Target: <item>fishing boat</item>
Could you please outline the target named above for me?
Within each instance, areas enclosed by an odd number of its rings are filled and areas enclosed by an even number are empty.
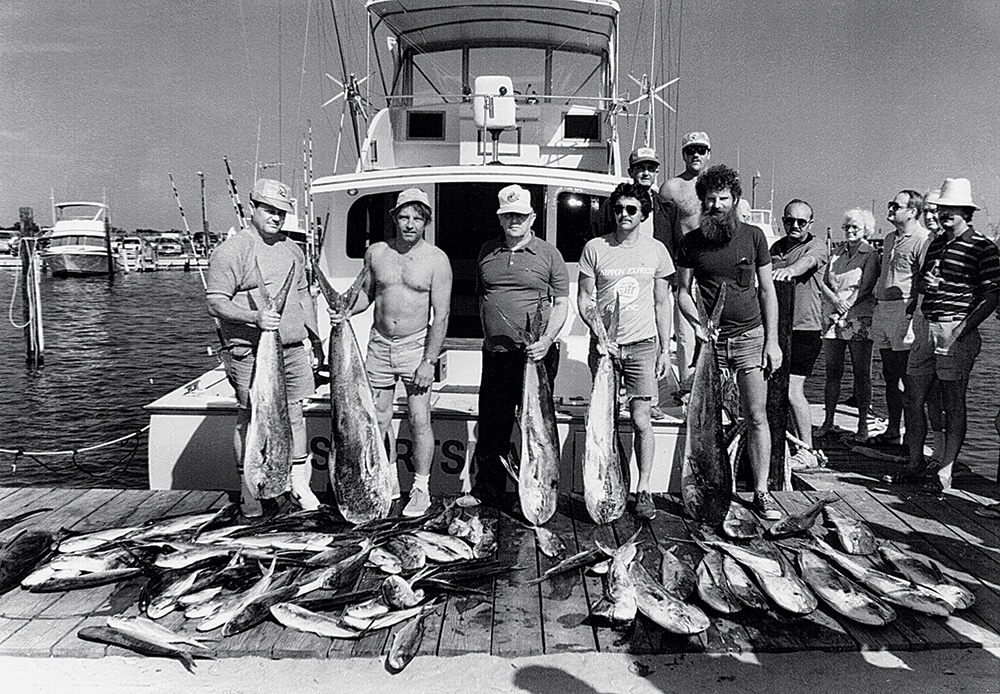
[[[393,45],[390,87],[384,97],[363,97],[355,77],[346,78],[344,97],[368,127],[356,133],[359,157],[355,171],[316,178],[309,191],[318,209],[327,208],[329,223],[318,246],[319,267],[338,291],[346,290],[362,268],[366,248],[393,233],[390,212],[400,191],[417,186],[429,195],[435,215],[425,237],[449,255],[454,276],[449,327],[432,397],[436,445],[434,483],[440,491],[457,491],[474,448],[482,337],[476,290],[477,257],[482,244],[501,233],[496,214],[498,190],[515,183],[530,191],[537,218],[533,231],[561,251],[570,275],[570,315],[561,333],[561,359],[555,391],[565,488],[583,489],[575,462],[582,458],[585,412],[592,384],[587,359],[589,332],[575,308],[578,261],[606,199],[625,178],[616,122],[628,102],[617,94],[619,5],[612,0],[541,0],[531,3],[484,0],[368,0],[372,50]],[[153,487],[236,488],[230,439],[235,402],[221,368],[151,404],[150,480]],[[656,424],[655,489],[677,491],[684,424],[679,408]],[[325,467],[330,447],[329,405],[322,390],[305,408],[315,467]],[[405,479],[412,469],[403,397],[397,403],[400,476]],[[372,319],[370,310],[351,319],[364,351]],[[631,427],[621,427],[629,451]]]
[[[64,202],[53,204],[54,223],[47,248],[41,255],[52,276],[112,274],[115,268],[107,227],[108,205],[96,202]]]

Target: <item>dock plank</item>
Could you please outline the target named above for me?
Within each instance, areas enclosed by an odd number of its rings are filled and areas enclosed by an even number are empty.
[[[582,625],[591,628],[597,651],[603,651],[619,637],[613,630],[596,625],[590,617],[590,612],[603,595],[604,587],[602,578],[587,569],[574,572],[581,577],[581,584],[587,600],[587,615]],[[582,496],[573,494],[566,497],[566,513],[572,522],[574,539],[578,552],[591,549],[595,546],[594,539],[599,530],[588,514]],[[608,530],[608,537],[614,538],[613,531]]]
[[[496,579],[494,600],[492,655],[504,657],[518,657],[544,654],[544,646],[540,609],[540,586],[524,586],[526,581],[538,576],[538,564],[532,531],[506,513],[500,513],[497,529],[498,556],[502,561],[526,567],[525,569]]]

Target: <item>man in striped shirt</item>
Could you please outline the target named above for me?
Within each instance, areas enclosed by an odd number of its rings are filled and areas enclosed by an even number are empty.
[[[921,309],[926,319],[926,328],[915,335],[907,369],[906,398],[906,437],[909,450],[909,465],[899,477],[902,481],[919,479],[928,469],[922,450],[927,429],[922,406],[935,379],[940,380],[946,419],[945,446],[934,487],[941,490],[950,489],[953,465],[958,456],[966,434],[966,393],[969,376],[981,346],[978,326],[997,309],[1000,292],[1000,253],[993,242],[974,230],[971,223],[974,211],[980,209],[972,202],[971,187],[968,178],[946,179],[937,202],[941,232],[930,244],[917,278],[919,290],[923,295]]]

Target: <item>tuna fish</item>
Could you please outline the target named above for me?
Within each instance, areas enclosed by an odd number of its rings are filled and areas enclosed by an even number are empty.
[[[330,469],[331,481],[340,511],[346,521],[357,524],[386,517],[391,506],[391,478],[394,473],[390,466],[377,421],[374,395],[350,320],[345,318],[339,325],[331,325],[329,345],[330,398],[333,439]],[[368,273],[366,266],[349,290],[343,295],[336,291],[319,268],[315,267],[314,274],[330,308],[348,314]]]
[[[842,615],[862,624],[880,626],[887,624],[895,619],[896,615],[892,608],[863,589],[853,581],[834,570],[827,561],[808,549],[802,549],[798,556],[801,575],[819,597],[832,609]]]
[[[256,352],[250,390],[251,417],[246,436],[243,461],[243,473],[247,488],[255,498],[267,499],[276,498],[290,489],[292,432],[289,414],[282,343],[277,330],[266,330],[261,333]],[[295,274],[291,269],[277,295],[272,298],[261,280],[259,289],[262,295],[265,308],[282,312]]]
[[[932,562],[926,563],[904,553],[888,545],[879,546],[879,551],[884,560],[898,573],[917,584],[929,588],[940,595],[956,610],[966,609],[974,604],[975,596],[968,588],[944,574],[936,563]]]
[[[824,510],[827,519],[833,526],[841,546],[847,553],[855,555],[869,555],[875,552],[877,548],[877,543],[873,534],[866,524],[861,521],[847,515],[833,506],[827,506]]]
[[[729,509],[733,486],[732,470],[728,460],[722,417],[722,392],[721,373],[716,360],[716,343],[719,333],[719,322],[726,296],[726,285],[722,284],[711,318],[707,318],[700,301],[698,307],[701,321],[710,340],[700,343],[688,409],[684,459],[681,478],[681,490],[685,508],[692,518],[713,526],[723,523]]]
[[[25,530],[20,533],[0,550],[0,595],[19,585],[21,581],[34,571],[35,567],[50,553],[54,539],[52,534],[46,531],[38,530]]]
[[[605,352],[600,355],[595,373],[590,403],[586,419],[586,435],[582,468],[585,505],[592,520],[599,525],[609,523],[621,517],[625,512],[628,491],[623,476],[617,441],[617,391],[618,375],[614,360],[607,352],[616,338],[620,307],[618,300],[610,317],[610,324],[606,329],[602,317],[598,315],[595,306],[591,322],[595,330],[595,337]]]

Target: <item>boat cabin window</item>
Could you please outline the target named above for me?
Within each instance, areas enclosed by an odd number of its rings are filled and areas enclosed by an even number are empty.
[[[71,246],[91,246],[105,248],[105,242],[103,238],[95,236],[77,236],[59,236],[51,239],[50,247]]]
[[[511,78],[515,94],[529,95],[545,93],[545,51],[541,49],[497,47],[470,50],[469,66],[469,86],[474,85],[475,77],[487,75],[505,75]]]
[[[563,51],[554,51],[552,59],[553,63],[552,73],[553,77],[552,94],[560,96],[595,97],[605,96],[604,82],[603,59],[600,55]],[[597,106],[596,101],[591,104]]]
[[[356,200],[350,207],[347,217],[346,240],[346,255],[350,258],[360,259],[364,257],[368,247],[392,236],[392,222],[390,213],[398,194],[397,191],[367,195]]]
[[[556,199],[556,246],[567,263],[579,262],[583,247],[593,235],[599,220],[600,208],[606,197],[576,192],[560,192]]]
[[[409,93],[415,96],[432,98],[413,99],[415,105],[438,103],[460,103],[463,92],[462,75],[462,51],[457,49],[423,53],[411,53],[412,70],[412,86]]]

